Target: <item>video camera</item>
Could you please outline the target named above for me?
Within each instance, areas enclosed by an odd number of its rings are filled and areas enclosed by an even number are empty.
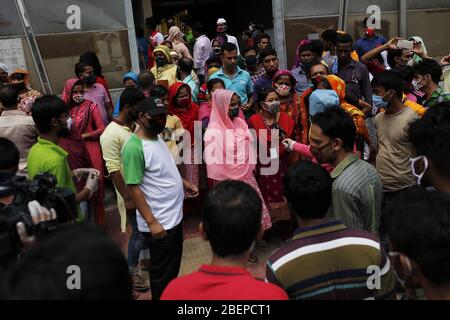
[[[41,174],[36,176],[33,180],[27,180],[25,177],[17,176],[12,177],[9,184],[11,191],[15,196],[11,204],[0,209],[0,262],[4,263],[7,260],[15,260],[21,251],[22,247],[16,228],[17,222],[23,222],[29,236],[34,235],[38,238],[42,237],[60,225],[74,220],[77,215],[77,206],[74,192],[68,189],[56,187],[57,181],[55,176],[47,174]],[[30,213],[28,209],[28,203],[36,199],[41,205],[49,209],[53,208],[57,214],[58,220],[42,222],[36,225],[34,224]]]

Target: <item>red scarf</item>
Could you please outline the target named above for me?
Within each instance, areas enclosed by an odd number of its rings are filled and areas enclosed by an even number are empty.
[[[192,100],[190,105],[186,108],[180,108],[176,106],[176,98],[178,93],[181,88],[186,87],[188,91],[191,98],[192,99],[192,96],[190,88],[187,84],[180,82],[175,82],[169,89],[169,105],[168,112],[179,117],[181,121],[182,125],[184,129],[189,131],[193,140],[194,134],[194,123],[198,118],[198,109],[199,109],[198,105],[192,102]]]

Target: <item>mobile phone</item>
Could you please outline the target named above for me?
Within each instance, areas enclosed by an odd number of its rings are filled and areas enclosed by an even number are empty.
[[[403,49],[413,50],[414,46],[414,42],[413,41],[403,40],[398,40],[397,45],[398,48]]]

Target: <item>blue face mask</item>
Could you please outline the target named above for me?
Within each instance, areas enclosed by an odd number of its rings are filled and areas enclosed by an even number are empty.
[[[386,109],[388,102],[383,100],[381,96],[375,95],[374,94],[372,98],[373,104],[373,105],[378,111],[381,107],[382,108]]]

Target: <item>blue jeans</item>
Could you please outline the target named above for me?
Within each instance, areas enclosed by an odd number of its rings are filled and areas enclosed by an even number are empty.
[[[128,244],[128,263],[129,267],[136,267],[139,262],[140,250],[144,250],[149,248],[148,241],[138,229],[136,217],[136,210],[127,211],[128,224],[130,224],[132,232]]]

